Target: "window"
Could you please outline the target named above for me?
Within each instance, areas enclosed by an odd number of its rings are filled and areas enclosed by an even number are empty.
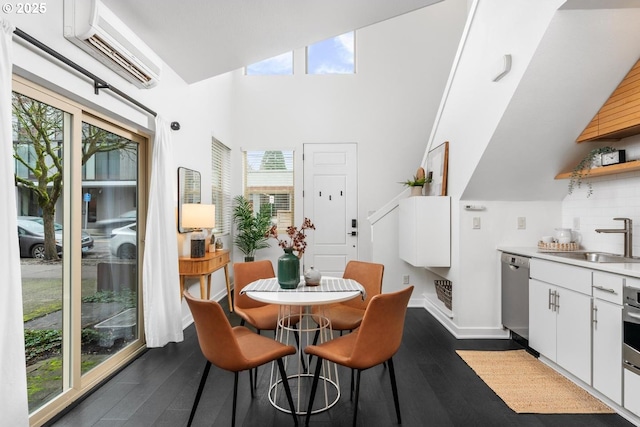
[[[280,231],[293,224],[294,210],[294,186],[293,151],[245,151],[244,156],[244,196],[253,203],[254,209],[267,209],[271,214],[272,222],[277,225]]]
[[[351,74],[355,73],[355,32],[351,32],[313,44],[307,47],[307,74]]]
[[[245,71],[247,75],[293,75],[293,53],[291,51],[247,66]]]
[[[144,349],[139,275],[142,256],[137,244],[144,232],[146,194],[139,178],[146,176],[146,138],[105,119],[99,119],[73,102],[16,76],[13,81],[12,107],[13,119],[14,157],[16,162],[15,191],[18,220],[18,241],[21,258],[23,309],[28,400],[31,425],[41,425],[130,360]],[[82,123],[82,127],[75,127],[72,123]],[[42,318],[52,319],[43,324]]]
[[[211,147],[212,159],[212,202],[216,207],[216,224],[215,233],[224,234],[229,234],[231,225],[231,212],[232,206],[230,188],[230,149],[219,141],[213,138]]]

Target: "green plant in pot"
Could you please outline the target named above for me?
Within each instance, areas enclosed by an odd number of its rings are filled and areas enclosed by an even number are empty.
[[[234,198],[233,219],[236,226],[236,233],[233,240],[238,249],[245,255],[245,261],[253,261],[257,250],[269,247],[267,234],[271,226],[271,216],[269,212],[261,210],[254,214],[252,202],[241,195]]]
[[[582,160],[576,165],[572,171],[568,186],[568,194],[572,194],[575,188],[580,188],[584,181],[588,187],[587,196],[588,198],[593,194],[592,183],[586,180],[594,164],[594,161],[604,153],[609,153],[617,151],[615,148],[608,146],[596,148],[588,152]]]
[[[418,195],[422,195],[422,188],[427,184],[431,182],[431,178],[425,175],[425,170],[421,167],[419,167],[416,173],[412,178],[400,183],[408,187],[411,189],[411,195],[413,196]]]

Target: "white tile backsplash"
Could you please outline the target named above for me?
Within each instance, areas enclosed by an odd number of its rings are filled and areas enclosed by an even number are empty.
[[[623,228],[623,221],[614,221],[614,217],[627,217],[633,219],[633,233],[636,238],[634,239],[633,250],[634,254],[640,256],[640,171],[590,179],[592,186],[593,194],[587,198],[588,188],[585,184],[564,199],[562,207],[562,226],[571,228],[575,217],[579,218],[580,226],[581,246],[588,250],[596,250],[617,253],[623,253],[624,245],[624,238],[622,234],[604,234],[595,232],[595,228]]]

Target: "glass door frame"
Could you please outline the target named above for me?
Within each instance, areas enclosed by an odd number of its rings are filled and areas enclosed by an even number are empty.
[[[146,210],[148,195],[149,166],[147,153],[150,137],[105,115],[87,108],[65,97],[18,76],[14,75],[12,81],[12,90],[65,112],[65,126],[63,148],[63,159],[70,159],[63,164],[63,228],[64,256],[62,262],[63,277],[62,282],[62,327],[63,331],[62,354],[62,392],[57,396],[30,414],[30,426],[40,426],[109,377],[146,350],[144,337],[142,285],[142,271]],[[138,248],[137,291],[137,339],[93,369],[82,376],[81,369],[81,271],[82,252],[81,243],[83,202],[81,197],[73,196],[82,194],[82,122],[90,123],[138,143],[138,181],[137,204],[139,217],[137,239]]]

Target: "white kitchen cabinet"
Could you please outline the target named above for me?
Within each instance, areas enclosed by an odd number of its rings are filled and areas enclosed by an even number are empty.
[[[622,405],[622,341],[623,337],[622,324],[622,306],[596,298],[593,298],[593,319],[592,324],[593,356],[593,387],[618,404]]]
[[[399,204],[399,254],[401,259],[416,267],[450,267],[451,260],[451,198],[447,196],[416,196],[401,200]]]
[[[591,384],[591,270],[537,259],[532,259],[531,264],[529,288],[529,346],[537,351],[586,383]]]
[[[636,415],[640,416],[640,373],[635,373],[627,369],[623,369],[624,373],[624,407]]]

